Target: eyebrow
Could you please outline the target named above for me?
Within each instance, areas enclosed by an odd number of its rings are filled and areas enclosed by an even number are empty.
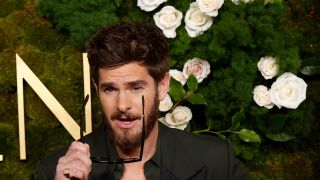
[[[135,81],[130,81],[125,83],[125,86],[129,86],[130,87],[139,85],[143,86],[147,84],[147,82],[143,80],[137,80]]]
[[[139,85],[143,86],[147,84],[148,83],[144,80],[137,80],[133,81],[125,82],[125,86],[127,87],[131,87]],[[100,88],[108,87],[112,87],[117,86],[116,83],[112,82],[103,82],[105,83],[101,83]]]

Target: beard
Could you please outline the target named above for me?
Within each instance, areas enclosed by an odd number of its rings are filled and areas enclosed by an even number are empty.
[[[120,148],[124,153],[129,154],[134,150],[141,146],[142,140],[142,123],[141,121],[141,126],[140,130],[136,133],[132,133],[130,129],[118,129],[118,131],[113,128],[108,120],[105,120],[108,131],[112,139],[116,146]],[[151,133],[158,118],[158,112],[159,102],[158,93],[157,91],[151,109],[150,113],[145,117],[145,135],[144,139],[146,139],[150,134]],[[129,119],[136,120],[140,119],[142,121],[142,116],[143,115],[138,115],[126,112],[117,111],[111,115],[111,120],[114,119],[119,119],[124,116]]]

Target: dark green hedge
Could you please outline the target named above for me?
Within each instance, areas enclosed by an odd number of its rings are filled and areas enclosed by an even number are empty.
[[[205,59],[210,62],[212,71],[208,78],[199,85],[199,92],[205,95],[208,105],[198,105],[184,104],[192,108],[194,116],[190,126],[191,131],[209,128],[213,131],[221,131],[229,128],[233,117],[240,118],[241,127],[255,130],[261,137],[262,143],[244,143],[234,134],[226,133],[225,136],[233,142],[236,152],[257,179],[316,179],[320,171],[319,146],[313,146],[319,143],[319,111],[319,76],[309,77],[299,74],[299,70],[305,59],[319,59],[319,17],[316,10],[320,6],[317,1],[301,1],[291,0],[285,3],[264,4],[261,0],[257,0],[252,3],[236,6],[230,1],[226,1],[210,29],[197,38],[189,38],[183,23],[177,30],[177,37],[169,40],[171,51],[172,68],[176,68],[181,70],[185,61],[194,57]],[[146,21],[153,23],[152,15],[166,5],[172,5],[185,14],[191,1],[168,1],[152,12],[145,12],[136,7],[136,1],[128,0],[124,1],[100,0],[84,1],[42,0],[37,4],[30,0],[7,0],[0,2],[0,113],[0,154],[4,155],[4,161],[0,163],[0,179],[33,179],[35,163],[49,153],[58,149],[72,141],[71,137],[26,83],[24,88],[27,147],[27,161],[19,161],[18,124],[15,53],[20,56],[71,115],[76,119],[79,115],[83,94],[82,75],[82,54],[86,41],[98,28],[125,20]],[[308,85],[307,99],[295,110],[273,108],[269,110],[257,106],[252,99],[252,91],[255,86],[261,84],[269,86],[274,80],[264,80],[256,66],[260,58],[266,55],[275,56],[280,59],[280,73],[289,71],[295,73],[307,81]],[[295,140],[281,143],[270,140],[265,134],[271,129],[296,136]],[[94,96],[94,117],[98,116],[99,110],[97,100]],[[282,125],[273,120],[285,116],[286,120]],[[99,120],[95,117],[94,125],[98,124]]]

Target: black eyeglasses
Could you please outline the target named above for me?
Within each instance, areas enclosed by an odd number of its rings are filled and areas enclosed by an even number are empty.
[[[110,158],[100,157],[90,157],[91,161],[94,163],[101,163],[116,164],[131,163],[141,161],[142,159],[144,147],[145,133],[145,119],[144,108],[145,104],[144,100],[144,96],[142,94],[142,125],[141,142],[140,153],[139,157],[135,158],[126,158],[128,159],[119,158],[116,160],[111,160]],[[80,122],[80,142],[84,143],[83,138],[83,132],[85,125],[83,118],[83,114],[85,106],[88,101],[89,97],[89,95],[86,95],[82,109],[81,113]]]

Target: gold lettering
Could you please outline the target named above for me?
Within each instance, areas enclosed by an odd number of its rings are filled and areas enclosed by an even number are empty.
[[[83,53],[83,71],[84,89],[84,93],[85,97],[88,93],[90,95],[89,98],[88,102],[85,108],[85,115],[86,125],[85,129],[86,133],[87,134],[91,132],[92,132],[92,119],[91,96],[90,79],[90,70],[89,63],[87,57],[87,53]],[[79,136],[80,138],[80,133]]]
[[[19,136],[20,154],[20,160],[26,160],[26,151],[25,130],[24,109],[23,86],[24,79],[32,88],[35,92],[51,111],[75,140],[80,138],[80,128],[79,126],[68,113],[43,84],[25,63],[19,56],[20,55],[16,54],[17,83],[18,105]],[[90,80],[89,65],[88,60],[86,54],[83,54],[83,62],[84,84],[84,94],[91,94],[90,89]],[[85,109],[86,131],[83,133],[87,134],[92,131],[91,112],[91,95]]]

